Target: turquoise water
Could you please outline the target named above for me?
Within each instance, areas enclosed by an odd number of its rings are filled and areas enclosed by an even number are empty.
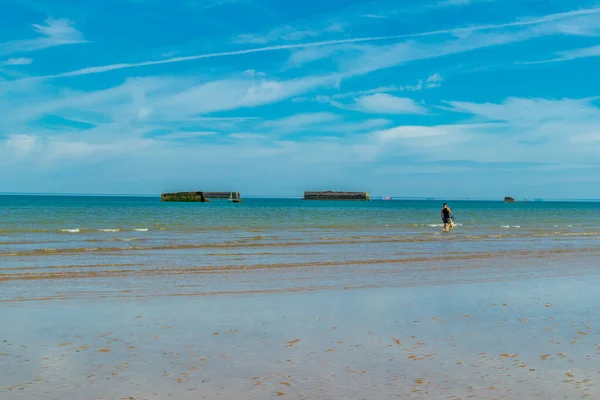
[[[99,278],[165,276],[178,276],[216,271],[238,271],[242,269],[331,267],[364,268],[374,265],[426,265],[439,269],[439,259],[454,260],[452,268],[482,266],[500,268],[521,265],[539,268],[563,268],[591,262],[600,249],[599,204],[534,202],[506,204],[499,202],[451,202],[457,225],[451,233],[443,233],[439,216],[441,203],[430,201],[313,202],[287,199],[246,199],[240,204],[216,200],[210,203],[161,203],[158,198],[28,196],[0,196],[0,279],[16,291],[4,290],[3,295],[10,298],[17,292],[50,292],[47,286],[34,283],[50,279],[56,284],[69,278],[69,288],[85,283],[110,290],[121,285],[123,281],[108,284]],[[270,287],[294,286],[287,281]],[[221,282],[219,288],[228,287],[228,282]],[[23,280],[33,280],[28,287]]]
[[[381,229],[402,234],[430,233],[426,228],[439,224],[440,201],[384,201],[356,202],[330,201],[320,202],[284,199],[246,199],[240,204],[216,200],[208,204],[190,203],[161,203],[158,198],[106,197],[16,196],[0,196],[0,233],[19,241],[19,234],[38,233],[76,233],[71,230],[88,233],[117,229],[124,232],[139,229],[176,231],[234,230],[329,229]],[[528,202],[507,204],[500,202],[459,201],[450,204],[458,222],[471,233],[488,233],[497,229],[520,228],[526,231],[538,230],[548,232],[583,232],[596,226],[599,219],[600,203],[580,203]]]

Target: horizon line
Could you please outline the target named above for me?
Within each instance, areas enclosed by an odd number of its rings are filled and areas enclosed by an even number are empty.
[[[0,192],[0,196],[45,196],[68,197],[114,197],[145,198],[156,197],[160,198],[161,193],[130,193],[126,194],[110,193],[84,193],[62,192]],[[375,195],[374,195],[371,195],[371,200],[384,200],[384,197],[391,197],[389,201],[400,200],[444,201],[497,201],[504,202],[504,198],[467,196],[463,197],[414,196]],[[523,198],[511,196],[518,202],[600,202],[600,198]],[[302,199],[303,196],[260,195],[254,194],[248,194],[242,197],[246,198],[281,199]]]

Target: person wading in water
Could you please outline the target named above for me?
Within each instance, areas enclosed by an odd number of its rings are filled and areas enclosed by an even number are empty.
[[[444,231],[448,231],[452,226],[452,221],[453,217],[452,213],[450,209],[445,202],[441,211],[441,217],[444,225],[443,227]]]

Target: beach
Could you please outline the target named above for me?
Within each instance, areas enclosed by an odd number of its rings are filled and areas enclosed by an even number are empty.
[[[0,316],[2,323],[0,342],[1,399],[287,399],[564,399],[600,397],[598,386],[600,338],[597,258],[600,254],[600,231],[597,227],[597,203],[554,203],[450,202],[458,226],[451,233],[442,233],[438,201],[306,202],[299,200],[245,199],[243,204],[215,201],[205,204],[166,204],[155,198],[23,196],[0,196]]]

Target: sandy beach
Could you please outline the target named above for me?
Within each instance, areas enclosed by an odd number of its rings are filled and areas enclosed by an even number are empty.
[[[0,370],[10,372],[3,376],[0,392],[3,399],[233,399],[380,399],[399,398],[422,399],[529,399],[598,398],[598,313],[600,301],[595,295],[600,277],[583,258],[580,268],[556,270],[553,278],[536,276],[528,269],[516,267],[492,274],[494,262],[466,267],[463,261],[436,261],[437,268],[402,268],[397,265],[381,263],[359,271],[353,268],[324,266],[306,271],[299,267],[198,274],[107,278],[95,288],[97,280],[60,278],[52,286],[60,293],[44,298],[25,297],[1,303],[0,316],[3,322],[0,349]],[[436,279],[440,269],[451,272],[453,279]],[[38,279],[10,283],[39,286]],[[294,282],[294,287],[281,288],[278,282]],[[214,290],[227,282],[226,291]]]

